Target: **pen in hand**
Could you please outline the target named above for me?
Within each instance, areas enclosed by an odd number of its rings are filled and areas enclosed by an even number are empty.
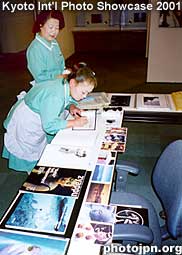
[[[76,112],[75,115],[75,116],[82,117],[80,113]]]

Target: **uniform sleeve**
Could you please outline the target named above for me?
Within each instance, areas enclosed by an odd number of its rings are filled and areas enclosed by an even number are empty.
[[[66,105],[66,109],[69,110],[71,104],[75,104],[73,105],[78,106],[78,102],[72,98],[70,96],[68,104]]]
[[[65,129],[67,125],[67,120],[62,119],[61,120],[60,115],[64,110],[64,100],[56,96],[48,96],[41,101],[40,110],[40,115],[42,123],[43,128],[46,133],[53,135],[57,133],[60,129]]]
[[[62,52],[60,48],[58,43],[57,42],[55,47],[56,53],[59,57],[58,64],[60,69],[60,73],[58,74],[62,74],[64,70],[65,66],[65,60]]]
[[[57,69],[55,70],[49,70],[47,67],[47,61],[49,61],[46,56],[47,56],[46,52],[45,52],[40,48],[35,46],[33,47],[28,48],[27,53],[27,60],[28,68],[29,70],[36,82],[38,82],[55,79],[57,75],[58,75],[62,72],[60,71],[60,73]],[[64,60],[63,56],[61,54],[60,59],[60,64],[61,62],[64,67]],[[63,69],[65,68],[63,67],[62,67]],[[63,58],[63,60],[61,59]],[[61,66],[60,69],[61,70]]]

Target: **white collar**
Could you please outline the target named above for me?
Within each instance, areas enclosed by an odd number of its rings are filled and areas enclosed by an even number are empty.
[[[53,41],[51,41],[50,46],[48,44],[43,37],[42,39],[41,36],[38,34],[37,33],[35,39],[37,40],[49,50],[52,51],[54,45],[58,44],[57,43]]]

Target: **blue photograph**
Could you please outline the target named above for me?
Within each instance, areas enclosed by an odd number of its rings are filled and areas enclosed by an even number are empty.
[[[68,245],[69,239],[58,238],[54,237],[39,235],[31,234],[31,235],[26,233],[14,231],[6,231],[0,230],[0,255],[16,255],[20,254],[41,255],[63,255],[67,252],[66,251]]]
[[[111,205],[106,205],[94,203],[85,203],[81,210],[79,218],[79,221],[85,223],[93,221],[96,222],[101,222],[114,223],[115,221],[115,215],[116,207]]]
[[[42,232],[60,234],[64,234],[66,230],[75,201],[74,197],[70,197],[48,194],[44,194],[32,193],[26,192],[28,193],[20,193],[20,194],[17,200],[18,202],[13,212],[7,221],[5,226],[11,228],[27,230],[32,230],[38,232]]]
[[[108,182],[109,184],[112,180],[113,173],[114,169],[113,165],[99,165],[97,164],[94,171],[92,179],[93,181],[106,183]]]

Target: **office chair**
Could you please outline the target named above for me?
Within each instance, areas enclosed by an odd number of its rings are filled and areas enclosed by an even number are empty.
[[[168,238],[172,238],[175,239],[182,236],[182,167],[182,140],[176,140],[168,145],[162,153],[159,158],[154,168],[152,178],[154,190],[160,200],[166,215],[166,222],[165,226],[160,227],[158,217],[152,204],[145,198],[141,196],[137,195],[133,193],[121,192],[112,192],[110,202],[111,204],[138,205],[148,209],[149,226],[129,224],[115,224],[114,233],[114,239],[123,243],[121,244],[130,243],[140,243],[154,245],[161,247],[162,241]]]

